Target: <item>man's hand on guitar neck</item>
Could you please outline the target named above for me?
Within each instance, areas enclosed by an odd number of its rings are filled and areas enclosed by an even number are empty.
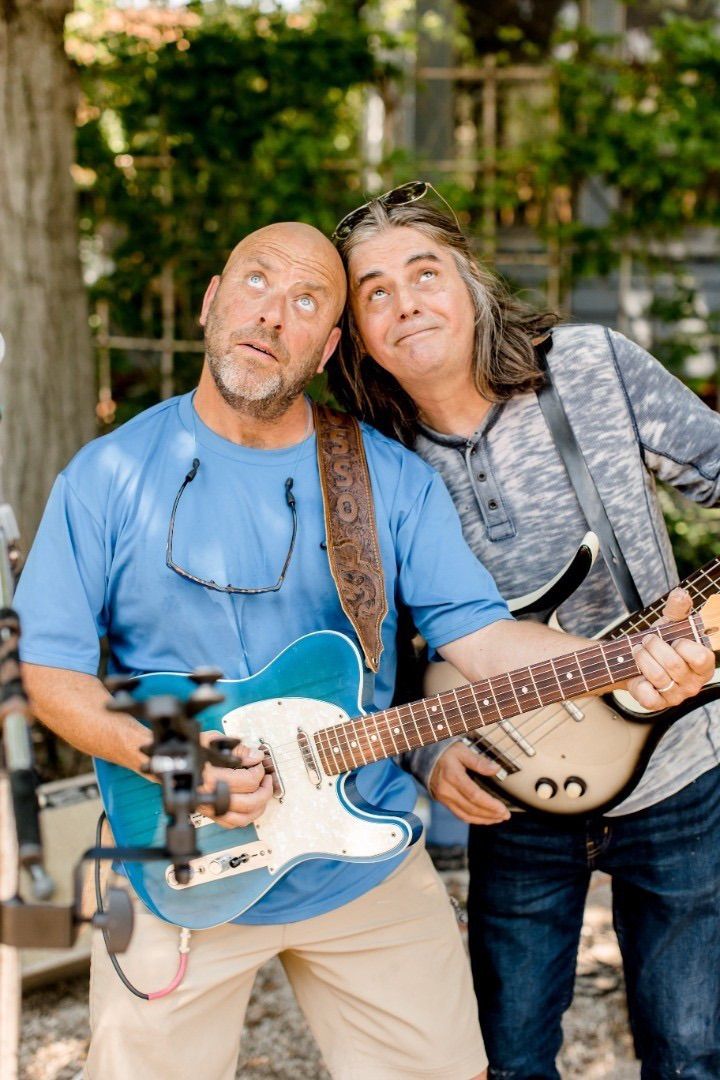
[[[500,622],[441,648],[441,653],[471,681],[504,671],[507,666],[508,648],[512,646],[514,667],[587,647],[592,642],[574,636],[561,634],[539,623]],[[635,649],[635,661],[642,674],[622,684],[645,709],[656,711],[678,705],[696,694],[711,677],[715,669],[714,652],[695,641],[684,639],[669,645],[656,634],[648,633],[641,646]],[[509,818],[507,807],[471,779],[470,772],[492,776],[498,767],[462,742],[453,742],[437,760],[429,780],[430,794],[468,824],[496,824]],[[675,589],[668,597],[660,623],[685,619],[692,609],[691,599],[683,589]]]
[[[677,641],[671,646],[664,642],[658,635],[650,633],[644,638],[642,647],[634,650],[635,661],[643,675],[628,680],[626,688],[645,709],[656,711],[678,705],[699,692],[702,687],[712,676],[715,669],[715,659],[712,651],[695,641],[684,639]],[[658,624],[686,619],[692,610],[692,600],[685,590],[678,588],[670,592],[663,611],[663,617]]]

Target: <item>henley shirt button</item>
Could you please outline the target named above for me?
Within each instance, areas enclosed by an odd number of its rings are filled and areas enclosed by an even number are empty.
[[[488,501],[488,505],[491,510],[494,510],[498,508],[498,504],[496,500],[492,499]]]
[[[480,481],[485,481],[486,479],[486,473],[484,472],[478,472],[477,475],[477,479]]]

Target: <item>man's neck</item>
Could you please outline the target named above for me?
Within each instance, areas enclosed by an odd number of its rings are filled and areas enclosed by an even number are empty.
[[[407,389],[418,407],[421,420],[430,428],[442,434],[470,437],[477,429],[492,406],[492,402],[488,401],[478,392],[470,378],[465,378],[455,383],[438,380],[434,384],[420,388]]]
[[[312,430],[312,414],[310,406],[303,394],[299,395],[282,415],[271,419],[246,411],[237,409],[227,403],[219,393],[209,372],[204,367],[194,399],[194,407],[198,416],[212,431],[231,442],[241,445],[263,449],[277,449],[297,444],[307,437]]]

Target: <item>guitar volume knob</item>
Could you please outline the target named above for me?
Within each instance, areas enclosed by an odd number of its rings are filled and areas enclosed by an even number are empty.
[[[564,782],[564,789],[566,794],[569,799],[577,799],[583,796],[588,788],[586,784],[580,777],[571,776]]]
[[[552,780],[548,778],[540,778],[535,785],[535,791],[539,798],[545,801],[554,797],[557,793],[557,784]]]

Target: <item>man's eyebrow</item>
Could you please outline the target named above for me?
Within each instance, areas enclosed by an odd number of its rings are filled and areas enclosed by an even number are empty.
[[[419,261],[432,261],[437,263],[441,262],[440,258],[432,252],[428,251],[415,254],[409,257],[405,262],[405,266],[409,266]],[[384,272],[382,270],[376,269],[367,272],[355,280],[354,285],[354,289],[358,289],[368,281],[382,276]]]
[[[330,291],[326,285],[320,282],[312,280],[302,280],[295,283],[295,287],[305,289],[310,292],[328,293]]]

